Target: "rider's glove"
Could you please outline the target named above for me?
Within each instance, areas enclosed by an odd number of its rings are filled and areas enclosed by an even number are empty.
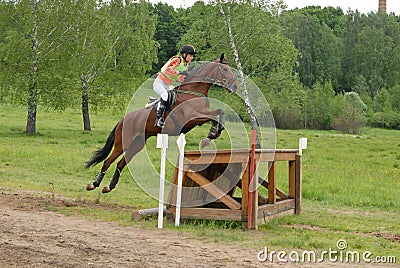
[[[188,75],[188,72],[186,71],[180,71],[179,70],[178,75]]]

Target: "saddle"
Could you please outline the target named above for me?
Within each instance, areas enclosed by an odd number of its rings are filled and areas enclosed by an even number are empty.
[[[176,101],[176,96],[177,92],[175,90],[172,90],[168,91],[167,107],[165,108],[168,110],[173,106]],[[160,100],[162,98],[155,98],[151,96],[150,95],[147,104],[146,102],[145,108],[148,108],[155,107]]]

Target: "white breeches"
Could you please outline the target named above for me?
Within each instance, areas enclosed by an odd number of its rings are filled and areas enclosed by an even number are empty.
[[[162,80],[158,77],[157,77],[154,82],[153,85],[153,90],[165,101],[167,101],[168,97],[168,91],[170,90],[170,86],[168,85]]]

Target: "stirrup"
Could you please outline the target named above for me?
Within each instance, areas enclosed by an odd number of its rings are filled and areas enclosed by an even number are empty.
[[[157,119],[154,126],[163,128],[165,125],[165,120],[164,122],[163,118],[159,118],[161,119]]]

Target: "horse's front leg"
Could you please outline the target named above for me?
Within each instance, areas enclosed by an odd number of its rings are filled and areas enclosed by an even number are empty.
[[[214,110],[209,112],[209,113],[212,117],[211,116],[212,125],[209,132],[206,139],[205,137],[201,142],[201,148],[203,148],[209,145],[211,141],[212,140],[218,138],[221,134],[224,128],[225,122],[225,114],[223,110],[221,109],[218,109]]]

